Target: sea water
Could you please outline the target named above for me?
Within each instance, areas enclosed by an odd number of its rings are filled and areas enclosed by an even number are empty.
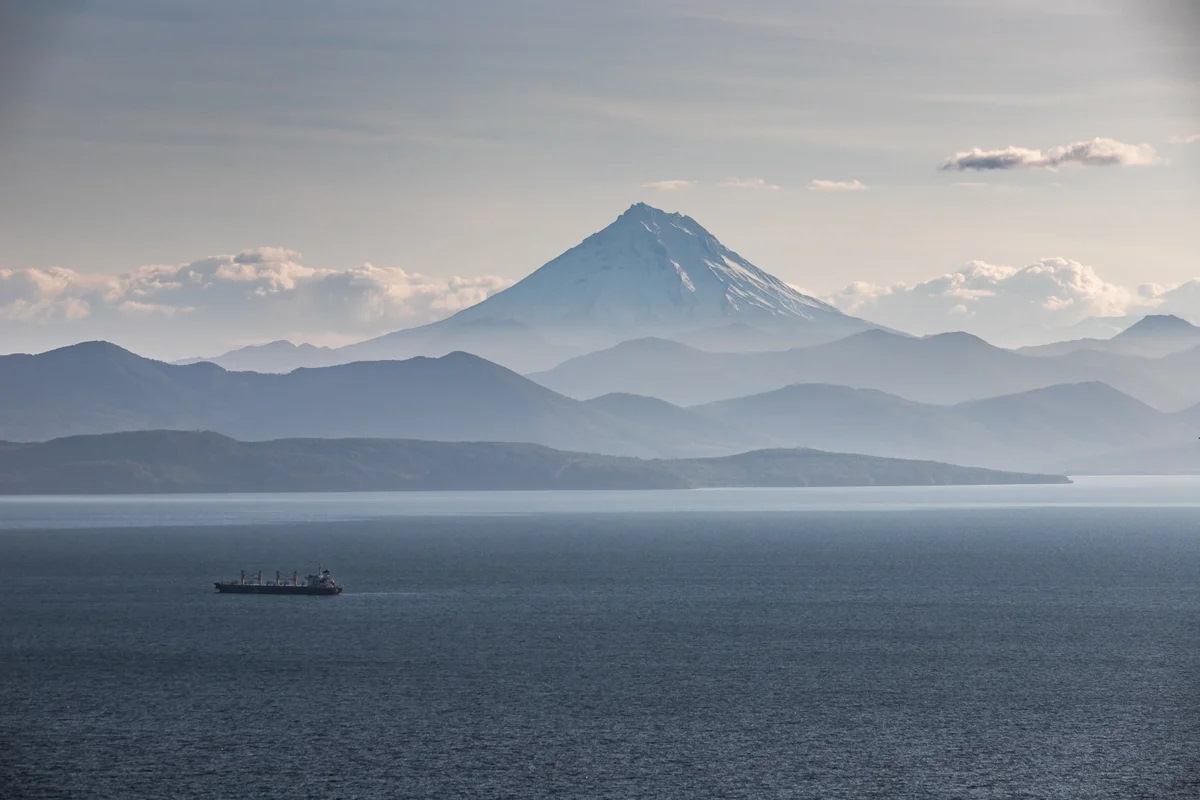
[[[680,492],[478,493],[11,499],[0,501],[0,795],[6,798],[321,797],[1200,798],[1200,483],[1193,479],[1093,479],[1069,486]],[[211,582],[247,572],[308,571],[326,565],[347,588],[338,598],[218,595]]]

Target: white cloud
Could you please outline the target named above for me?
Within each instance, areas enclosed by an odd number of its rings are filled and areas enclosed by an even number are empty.
[[[1167,303],[1162,287],[1132,289],[1104,281],[1092,267],[1064,258],[1046,258],[1021,268],[993,265],[976,260],[957,271],[913,285],[878,285],[860,282],[851,284],[827,300],[846,312],[914,333],[924,334],[963,329],[1001,345],[1022,344],[1045,340],[1057,332],[1094,317],[1114,317],[1172,308],[1181,313],[1185,304],[1190,310],[1185,316],[1200,311],[1200,282],[1196,282],[1194,293]]]
[[[1001,149],[985,150],[978,148],[956,154],[944,162],[940,169],[945,171],[1035,169],[1055,170],[1061,167],[1074,166],[1144,166],[1164,163],[1153,147],[1147,144],[1134,145],[1107,138],[1097,138],[1052,148],[1046,151],[1012,146]]]
[[[1172,313],[1196,321],[1200,316],[1200,279],[1195,279],[1176,285],[1170,286],[1148,285],[1139,288],[1153,302],[1160,313]]]
[[[1171,144],[1189,144],[1200,143],[1200,133],[1190,135],[1173,137],[1169,140]]]
[[[782,187],[778,185],[769,183],[763,178],[730,178],[719,183],[718,186],[724,188],[731,188],[755,190],[778,190]]]
[[[846,181],[842,181],[818,179],[814,179],[808,184],[807,188],[812,191],[840,192],[849,191],[866,191],[869,187],[856,179]]]
[[[160,350],[174,356],[211,355],[235,343],[277,339],[302,326],[309,341],[352,341],[439,319],[482,300],[513,282],[496,276],[438,278],[397,268],[366,264],[346,269],[313,268],[303,264],[299,253],[281,248],[260,248],[233,255],[214,256],[185,264],[145,266],[114,276],[83,273],[63,268],[0,270],[0,329],[12,348],[14,342],[67,342],[87,338],[121,339],[138,349]],[[152,343],[148,348],[137,347],[139,342]]]
[[[671,179],[658,181],[642,184],[642,188],[664,191],[676,191],[691,188],[697,185],[697,181],[681,179]]]

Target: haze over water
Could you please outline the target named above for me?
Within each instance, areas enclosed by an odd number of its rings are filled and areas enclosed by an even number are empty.
[[[1111,479],[1068,486],[769,491],[21,499],[0,502],[0,550],[8,588],[0,599],[0,767],[9,797],[291,796],[301,792],[333,797],[795,797],[799,798],[1194,797],[1200,792],[1198,659],[1200,596],[1200,481]],[[225,596],[213,593],[211,581],[258,569],[308,569],[328,565],[348,589],[338,598]]]

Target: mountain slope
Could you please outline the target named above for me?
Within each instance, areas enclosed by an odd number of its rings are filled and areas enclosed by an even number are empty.
[[[525,371],[551,366],[579,353],[579,346],[561,341],[552,335],[516,320],[443,321],[394,332],[362,342],[336,349],[332,356],[332,364],[366,360],[401,360],[419,356],[437,357],[456,351],[469,352],[513,369]]]
[[[825,384],[796,384],[769,392],[692,407],[695,413],[767,437],[777,446],[799,446],[902,457],[924,457],[952,452],[964,458],[964,463],[984,463],[977,460],[980,454],[960,445],[964,441],[979,441],[983,432],[951,413],[947,407],[912,402],[884,392]]]
[[[649,337],[623,342],[612,347],[568,360],[550,370],[527,375],[533,380],[568,396],[584,399],[611,393],[620,393],[655,397],[676,404],[691,404],[713,397],[732,397],[776,387],[762,385],[761,374],[770,372],[775,355],[757,353],[739,354],[707,352],[669,339]]]
[[[79,433],[105,432],[144,427],[148,421],[155,427],[197,428],[236,410],[242,403],[236,382],[225,370],[206,362],[178,367],[147,359],[106,342],[86,342],[35,355],[19,354],[0,357],[0,438],[42,439]]]
[[[630,431],[645,430],[647,439],[657,442],[664,451],[669,451],[678,457],[735,453],[749,449],[770,446],[775,442],[774,438],[749,433],[735,424],[729,424],[655,398],[629,394],[611,393],[583,402],[587,407],[599,410],[624,423]]]
[[[1093,382],[1053,386],[1012,395],[960,404],[953,410],[988,430],[996,444],[1014,453],[1038,453],[1042,460],[1035,463],[1062,465],[1085,456],[1160,445],[1189,440],[1195,436],[1196,429],[1173,415],[1165,414],[1103,383]]]
[[[485,320],[514,320],[537,326],[574,328],[585,327],[614,329],[627,339],[631,331],[675,330],[738,321],[761,324],[830,322],[841,325],[850,319],[831,306],[797,291],[727,248],[692,218],[637,203],[627,210],[613,223],[551,261],[515,285],[448,319],[449,324]]]
[[[487,442],[460,443],[373,439],[291,439],[245,443],[208,432],[144,431],[133,433],[72,437],[33,444],[0,443],[0,494],[431,490],[456,489],[635,489],[737,486],[797,486],[1062,483],[1062,476],[1020,474],[966,468],[930,462],[904,461],[804,450],[770,450],[717,459],[643,460],[558,451],[534,445]]]

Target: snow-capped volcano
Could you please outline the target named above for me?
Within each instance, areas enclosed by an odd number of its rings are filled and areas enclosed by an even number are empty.
[[[809,322],[825,318],[849,319],[827,303],[802,294],[730,250],[692,218],[639,203],[630,207],[612,224],[589,237],[511,287],[451,317],[447,323],[511,320],[535,327],[592,327],[623,331],[632,337],[655,331],[704,328],[739,322],[772,327],[790,322]]]
[[[625,340],[657,335],[714,351],[744,352],[782,349],[830,341],[877,326],[846,314],[791,287],[728,249],[692,218],[637,203],[609,225],[502,292],[439,322],[399,331],[330,351],[316,351],[279,359],[279,370],[366,360],[402,359],[420,355],[437,357],[455,350],[464,350],[521,371],[544,370],[574,355],[611,346]],[[218,359],[218,363],[238,364],[239,350]]]

